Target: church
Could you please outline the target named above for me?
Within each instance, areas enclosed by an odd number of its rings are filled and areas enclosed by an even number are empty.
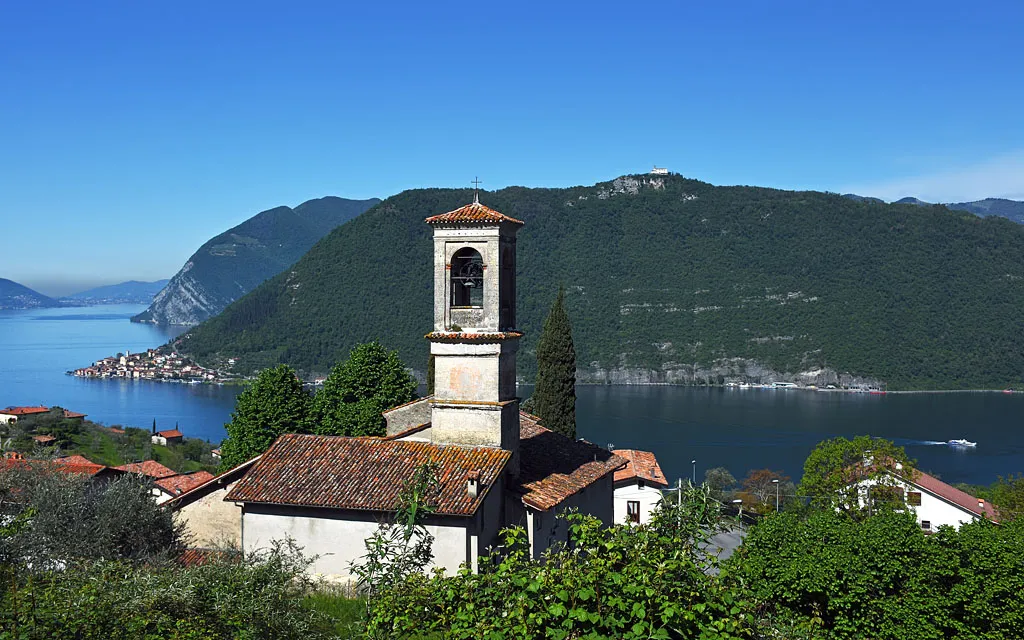
[[[516,235],[524,223],[474,201],[471,205],[425,219],[433,229],[434,315],[432,330],[426,335],[434,361],[435,395],[386,411],[386,437],[350,437],[289,434],[280,437],[226,492],[225,500],[238,506],[240,547],[247,553],[289,536],[309,555],[318,556],[311,570],[330,579],[347,579],[352,564],[365,554],[364,540],[395,510],[400,490],[422,463],[436,463],[440,488],[432,511],[422,523],[433,536],[433,565],[453,573],[465,562],[476,571],[479,557],[498,545],[500,529],[517,524],[527,531],[532,556],[536,558],[555,543],[566,539],[566,523],[556,515],[573,507],[612,525],[614,472],[627,461],[587,441],[570,439],[545,428],[539,418],[520,411],[516,390],[516,359],[521,333],[516,327]]]

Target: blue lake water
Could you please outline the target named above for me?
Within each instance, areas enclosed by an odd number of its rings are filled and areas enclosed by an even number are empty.
[[[710,467],[725,466],[738,478],[755,468],[773,468],[799,479],[804,459],[818,441],[829,437],[868,434],[891,439],[906,448],[922,469],[936,473],[948,482],[990,483],[998,476],[1024,472],[1024,394],[975,393],[873,395],[779,390],[666,387],[587,386],[578,388],[577,417],[579,435],[597,444],[654,451],[669,479],[690,477],[695,463],[698,479]],[[58,405],[88,414],[96,422],[149,428],[154,418],[162,428],[177,424],[189,436],[220,441],[240,389],[235,387],[82,379],[64,373],[120,351],[139,351],[163,344],[182,330],[128,323],[128,318],[144,309],[140,304],[0,312],[0,406],[32,404]],[[959,450],[932,442],[964,437],[978,442],[977,449]]]

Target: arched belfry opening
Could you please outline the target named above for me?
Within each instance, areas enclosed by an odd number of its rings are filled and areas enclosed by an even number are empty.
[[[471,247],[464,247],[455,252],[451,258],[450,279],[450,303],[453,308],[482,308],[484,303],[484,264],[480,253]]]

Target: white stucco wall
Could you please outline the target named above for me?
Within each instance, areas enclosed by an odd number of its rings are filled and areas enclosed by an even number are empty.
[[[175,510],[175,518],[184,524],[186,533],[190,538],[190,546],[202,548],[211,548],[223,545],[241,546],[241,509],[235,502],[225,502],[224,498],[237,481],[223,486]]]
[[[906,493],[912,491],[921,493],[921,506],[912,506],[908,504],[906,508],[914,512],[920,525],[924,521],[930,522],[930,528],[925,530],[933,531],[944,525],[948,525],[957,529],[963,524],[978,519],[978,516],[931,493],[913,484],[894,477],[887,477],[880,480],[866,480],[859,483],[861,489],[860,493],[862,505],[867,505],[868,487],[878,484],[903,487],[905,499]]]
[[[640,524],[647,524],[650,520],[650,514],[662,499],[662,492],[656,487],[648,485],[641,487],[636,479],[615,483],[614,494],[614,523],[619,524],[627,522],[627,502],[637,500],[640,504]]]
[[[598,518],[606,527],[614,523],[613,484],[613,474],[609,474],[565,500],[555,508],[547,511],[538,511],[527,508],[527,531],[530,540],[533,558],[538,558],[553,545],[567,540],[567,522],[558,515],[575,508],[581,513],[588,514]]]

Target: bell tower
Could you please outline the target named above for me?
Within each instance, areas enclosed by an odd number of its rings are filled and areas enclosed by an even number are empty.
[[[425,219],[433,228],[434,254],[434,328],[427,336],[434,361],[434,397],[431,404],[431,440],[436,443],[497,447],[512,451],[511,471],[518,474],[519,410],[516,395],[516,355],[521,334],[516,329],[516,234],[524,223],[475,202],[455,210]]]

